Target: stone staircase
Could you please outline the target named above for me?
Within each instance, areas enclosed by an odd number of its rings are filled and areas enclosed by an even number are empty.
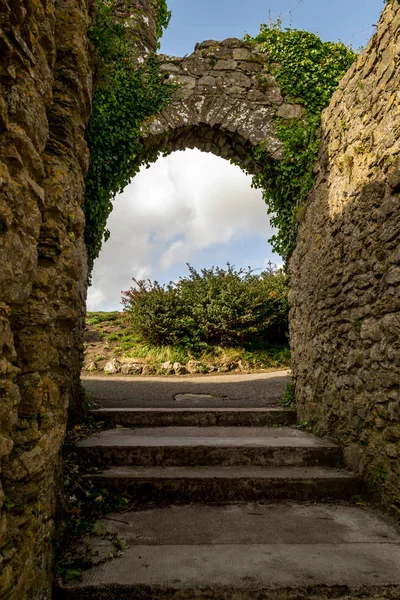
[[[128,544],[124,556],[103,563],[84,573],[81,580],[68,583],[56,591],[56,598],[72,600],[156,599],[191,600],[288,600],[338,598],[400,598],[400,535],[390,520],[352,504],[350,500],[361,493],[361,481],[343,469],[341,449],[331,441],[320,439],[295,427],[296,411],[273,406],[259,407],[242,401],[242,406],[224,407],[224,400],[215,398],[214,406],[201,407],[189,396],[178,408],[169,405],[155,408],[126,407],[99,409],[93,414],[109,428],[78,443],[79,453],[103,469],[87,477],[97,480],[98,485],[116,489],[135,502],[136,510],[114,515],[104,523],[108,530],[125,538]],[[106,556],[109,549],[106,541],[94,537],[90,542],[92,550]]]

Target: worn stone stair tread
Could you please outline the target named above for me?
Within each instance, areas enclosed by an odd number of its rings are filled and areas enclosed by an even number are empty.
[[[384,597],[399,598],[400,574],[400,533],[388,519],[354,506],[281,504],[250,504],[219,507],[187,505],[116,514],[101,523],[111,532],[124,538],[128,546],[121,557],[103,563],[83,573],[81,580],[69,582],[56,594],[56,598],[79,600],[110,600],[135,597],[145,600],[156,598],[236,600],[247,600],[266,597],[270,600],[282,600],[298,592],[304,599],[317,591],[320,600],[327,598]],[[91,550],[107,557],[111,543],[97,536],[86,540]],[[383,596],[389,590],[393,595]]]
[[[98,486],[116,489],[138,505],[147,505],[150,501],[153,505],[180,504],[191,502],[208,502],[214,504],[225,504],[237,501],[294,500],[294,501],[349,500],[361,493],[361,480],[350,473],[340,469],[320,467],[302,467],[228,466],[158,466],[148,467],[112,466],[107,469],[85,476]]]
[[[214,408],[194,407],[183,408],[179,407],[157,408],[150,408],[103,408],[92,411],[92,415],[98,420],[102,420],[112,426],[135,427],[186,426],[253,426],[284,426],[296,424],[297,414],[295,410],[286,408],[234,407],[218,407]]]
[[[254,447],[305,448],[338,448],[337,444],[329,440],[318,438],[311,434],[295,429],[283,427],[276,428],[240,427],[160,427],[135,429],[121,428],[102,431],[78,442],[77,446],[81,448],[101,447],[106,448],[119,447],[196,447],[201,446],[224,447]]]
[[[94,415],[109,414],[130,413],[134,414],[141,413],[178,413],[182,412],[195,413],[203,412],[212,413],[233,413],[237,412],[268,413],[280,413],[284,414],[297,412],[295,410],[275,407],[252,407],[248,408],[244,407],[218,407],[214,408],[190,407],[185,408],[177,407],[169,407],[165,408],[159,407],[152,408],[146,407],[148,408],[102,408],[91,411]]]
[[[191,479],[228,479],[273,480],[299,480],[310,479],[319,480],[336,479],[349,481],[357,479],[354,474],[343,469],[324,467],[293,467],[289,466],[281,467],[245,466],[202,466],[192,467],[188,466],[150,467],[112,466],[101,471],[85,476],[92,479],[99,478],[106,480],[121,479],[174,479],[184,478]]]

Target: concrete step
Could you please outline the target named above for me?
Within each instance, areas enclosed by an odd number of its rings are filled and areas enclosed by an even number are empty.
[[[81,579],[72,581],[55,590],[54,600],[194,600],[325,600],[333,598],[337,600],[400,599],[400,532],[390,521],[367,510],[352,506],[282,504],[252,504],[212,507],[191,505],[116,514],[101,522],[109,531],[125,539],[128,545],[121,557],[107,561],[111,548],[110,541],[100,536],[85,539],[90,551],[98,553],[97,558],[107,560],[83,573]]]
[[[92,411],[94,418],[113,427],[119,426],[128,427],[155,427],[178,426],[203,427],[218,426],[249,426],[253,427],[286,426],[296,424],[297,414],[295,410],[280,408],[217,408],[213,409],[195,408],[132,408],[114,409],[104,408]]]
[[[82,456],[92,460],[93,464],[107,466],[238,466],[242,465],[265,466],[340,466],[342,458],[341,448],[329,440],[322,440],[312,435],[296,429],[286,428],[228,427],[165,427],[158,428],[126,429],[122,428],[103,431],[79,442],[77,447]]]
[[[318,467],[241,467],[112,467],[101,472],[86,476],[98,487],[112,488],[138,504],[145,504],[150,502],[154,505],[177,504],[195,502],[226,503],[238,501],[287,500],[305,501],[310,500],[348,500],[361,493],[361,482],[355,476],[343,470]]]

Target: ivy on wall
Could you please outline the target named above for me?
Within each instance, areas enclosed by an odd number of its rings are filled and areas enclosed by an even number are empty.
[[[93,107],[88,129],[88,143],[90,151],[90,162],[86,180],[86,190],[83,208],[86,219],[85,240],[88,251],[89,273],[92,271],[94,260],[98,257],[103,241],[108,239],[107,220],[113,206],[112,202],[116,194],[122,191],[139,169],[141,165],[147,161],[140,139],[140,132],[143,122],[163,109],[171,100],[175,87],[166,82],[164,76],[160,71],[159,61],[153,53],[142,64],[138,64],[135,55],[135,40],[128,36],[124,21],[113,16],[113,0],[98,0],[96,22],[90,30],[90,35],[95,47],[95,69],[96,83],[93,98]],[[159,5],[157,25],[157,32],[160,37],[163,30],[168,24],[170,16],[165,0],[151,0]]]
[[[339,82],[357,56],[355,52],[341,43],[322,42],[315,34],[293,29],[282,30],[280,22],[273,26],[262,25],[258,37],[246,39],[256,44],[263,55],[268,73],[275,78],[287,103],[299,103],[305,108],[302,117],[289,120],[276,117],[277,133],[283,147],[283,159],[271,161],[261,142],[254,150],[254,158],[259,168],[259,173],[253,177],[253,186],[262,189],[272,225],[276,227],[279,232],[270,239],[274,250],[287,260],[294,248],[298,229],[298,223],[305,205],[305,201],[313,183],[313,168],[317,159],[321,133],[320,128],[322,110],[327,106]]]
[[[157,27],[157,37],[158,39],[162,37],[163,31],[168,26],[171,16],[171,11],[168,10],[167,4],[167,0],[156,0],[159,4],[158,14]]]
[[[88,249],[90,273],[104,241],[110,236],[106,226],[115,195],[123,190],[142,165],[158,158],[147,155],[141,141],[141,128],[144,122],[161,111],[173,98],[176,87],[165,80],[155,55],[150,55],[144,63],[139,65],[135,57],[135,39],[128,35],[123,19],[116,20],[112,13],[113,0],[97,0],[98,9],[96,22],[90,33],[96,49],[96,85],[93,100],[93,110],[89,125],[88,140],[90,151],[90,165],[86,180],[86,194],[83,208],[86,216],[85,240]],[[292,120],[276,118],[277,133],[283,147],[283,159],[272,161],[262,143],[253,150],[253,158],[259,167],[252,184],[261,189],[273,224],[279,231],[271,240],[274,250],[287,259],[293,251],[302,210],[313,182],[313,167],[317,158],[320,139],[321,112],[328,104],[340,80],[356,58],[356,53],[341,43],[322,42],[315,34],[291,29],[282,30],[279,22],[276,26],[262,25],[258,37],[246,40],[252,41],[263,55],[267,72],[275,78],[287,102],[300,104],[305,108],[302,117]],[[171,17],[165,0],[150,0],[158,8],[157,35],[161,36]]]

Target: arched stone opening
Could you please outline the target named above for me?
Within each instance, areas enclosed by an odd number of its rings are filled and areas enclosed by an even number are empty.
[[[3,566],[0,588],[8,598],[50,598],[51,535],[53,530],[55,466],[65,430],[67,404],[75,397],[74,382],[78,380],[86,273],[82,205],[88,156],[84,137],[90,112],[93,65],[88,38],[90,2],[47,2],[48,6],[2,2],[2,59],[8,63],[1,75],[0,119],[1,145],[0,181],[4,195],[0,221],[2,267],[0,318],[1,373],[0,456],[2,463],[0,498],[3,548],[12,549]],[[297,297],[293,297],[298,389],[302,419],[310,421],[318,431],[329,432],[348,446],[347,459],[356,468],[364,469],[372,482],[380,472],[382,495],[398,507],[399,471],[399,316],[398,196],[399,192],[398,135],[398,35],[400,24],[400,4],[389,1],[372,42],[343,81],[325,116],[319,162],[314,173],[318,177],[302,227],[292,269]],[[280,160],[274,126],[276,116],[289,119],[300,115],[302,107],[285,103],[273,79],[264,71],[256,49],[239,40],[204,41],[189,58],[162,57],[165,76],[180,83],[179,98],[145,131],[145,159],[158,152],[194,142],[209,151],[223,152],[251,171],[251,164],[246,162],[247,151],[261,143],[268,145],[271,160]],[[341,218],[332,221],[327,200],[329,190],[335,190],[347,207]],[[314,334],[330,323],[338,336],[327,335],[327,344]],[[338,322],[344,308],[350,311],[343,323]],[[147,2],[141,2],[141,11],[147,10]],[[355,282],[353,270],[362,276]]]
[[[110,236],[94,266],[91,286],[88,291],[88,311],[111,311],[121,309],[121,291],[131,288],[133,277],[140,279],[157,279],[160,283],[174,281],[187,274],[186,262],[198,268],[209,268],[216,264],[223,267],[229,262],[238,268],[250,265],[258,272],[264,269],[268,260],[277,265],[282,261],[271,251],[268,241],[275,232],[270,223],[261,190],[252,187],[252,177],[244,172],[241,167],[215,155],[195,149],[174,152],[158,158],[148,169],[144,166],[116,200],[108,222]],[[87,347],[83,372],[93,357],[107,355],[107,361],[114,357],[112,350],[104,352],[102,348]],[[95,366],[101,372],[106,361]]]
[[[252,174],[257,171],[257,165],[253,158],[252,153],[254,146],[239,133],[233,133],[221,128],[213,127],[202,123],[192,126],[180,127],[172,130],[166,134],[164,132],[158,135],[151,135],[144,140],[144,144],[146,149],[146,157],[153,162],[160,154],[170,154],[176,151],[183,151],[189,149],[197,149],[203,152],[208,152],[222,158],[233,162],[239,166],[244,170]]]
[[[160,152],[167,153],[188,148],[197,148],[203,151],[210,152],[234,162],[250,173],[254,173],[257,169],[253,151],[260,144],[272,160],[279,160],[282,154],[282,145],[276,134],[276,122],[278,118],[291,119],[300,117],[303,110],[300,105],[286,103],[275,80],[266,70],[262,56],[257,47],[234,38],[230,38],[221,42],[210,40],[197,45],[194,54],[183,58],[161,55],[161,70],[165,72],[166,80],[178,83],[174,101],[161,113],[143,126],[143,143],[145,150],[145,158],[153,162]]]

